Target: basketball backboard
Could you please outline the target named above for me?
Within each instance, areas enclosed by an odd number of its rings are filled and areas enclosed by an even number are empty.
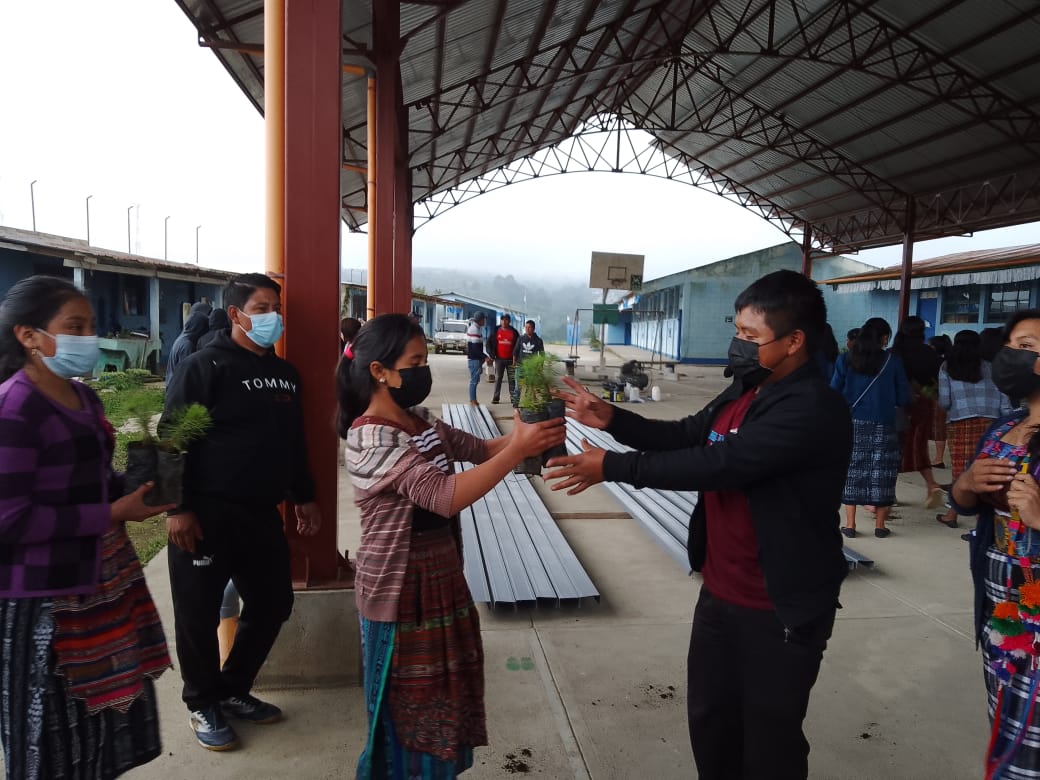
[[[629,290],[640,289],[642,285],[644,259],[644,255],[600,252],[593,251],[591,257],[590,287],[596,289],[616,289]]]

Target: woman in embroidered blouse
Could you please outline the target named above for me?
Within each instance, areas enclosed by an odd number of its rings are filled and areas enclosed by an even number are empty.
[[[975,589],[975,630],[982,649],[989,713],[994,730],[986,776],[1039,776],[1040,768],[1040,709],[1032,706],[1040,676],[1036,666],[1038,624],[1032,614],[1040,611],[1040,589],[1032,582],[1040,576],[1040,492],[1036,480],[1040,455],[1040,310],[1015,313],[1005,328],[1005,346],[992,360],[992,374],[995,385],[1005,395],[1024,399],[1024,407],[998,420],[981,439],[972,462],[951,487],[951,505],[960,514],[978,514],[978,525],[971,543],[971,566]]]
[[[71,377],[89,375],[98,355],[93,313],[86,297],[68,281],[37,275],[14,284],[0,303],[0,586],[0,674],[5,682],[0,712],[0,730],[7,778],[113,778],[156,757],[161,752],[153,678],[170,665],[163,632],[124,526],[170,508],[145,506],[142,499],[150,484],[120,499],[119,482],[110,468],[114,436],[95,393]]]
[[[339,433],[346,441],[346,461],[360,511],[362,536],[357,555],[356,595],[361,618],[366,702],[369,716],[369,738],[356,770],[359,778],[452,778],[472,765],[474,747],[487,744],[483,694],[483,659],[478,616],[463,575],[458,512],[489,492],[522,459],[564,442],[563,419],[528,426],[515,419],[511,435],[485,442],[434,419],[420,405],[432,386],[425,339],[421,327],[405,315],[386,314],[365,322],[337,369]],[[453,473],[455,460],[479,464],[464,472]]]

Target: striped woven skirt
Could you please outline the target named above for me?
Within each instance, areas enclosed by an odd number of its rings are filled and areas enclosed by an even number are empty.
[[[483,654],[479,618],[463,574],[462,562],[453,536],[448,528],[413,535],[396,624],[361,619],[365,695],[369,721],[369,734],[365,750],[359,760],[357,776],[363,779],[401,778],[429,780],[449,780],[473,765],[473,747],[487,744],[484,702]]]
[[[902,473],[917,471],[931,468],[931,460],[929,450],[929,443],[931,439],[935,413],[934,409],[936,405],[935,401],[925,396],[919,396],[908,405],[909,426],[903,437],[902,460],[898,470]]]
[[[56,672],[53,649],[55,626],[50,599],[40,598],[0,599],[0,685],[4,694],[0,699],[0,738],[3,744],[7,780],[50,780],[54,778],[73,780],[104,780],[118,776],[157,757],[161,750],[156,698],[152,679],[144,678],[140,693],[125,712],[109,708],[90,715],[85,700],[69,697],[65,678]]]
[[[894,503],[900,456],[899,438],[893,426],[869,421],[853,420],[853,447],[843,495],[842,504],[888,506]]]
[[[980,440],[993,423],[993,419],[984,417],[974,417],[950,422],[947,426],[947,440],[951,459],[952,473],[952,479],[956,480],[965,470],[974,455]]]
[[[1003,696],[999,696],[1001,685],[993,666],[995,660],[990,639],[990,629],[988,625],[984,629],[981,643],[984,675],[987,692],[988,715],[992,724],[999,699],[1001,706],[1000,718],[1001,726],[993,750],[993,756],[1005,756],[1007,761],[999,777],[1003,780],[1040,780],[1040,706],[1034,706],[1027,721],[1025,716],[1029,709],[1033,673],[1029,672],[1028,663],[1023,663],[1022,673],[1013,674],[1009,683],[1004,684]],[[1019,602],[1018,585],[1007,586],[1009,571],[1008,557],[991,546],[987,553],[985,584],[987,599],[991,605],[1007,600]],[[1040,578],[1040,566],[1034,564],[1032,568],[1034,578]],[[1017,578],[1013,582],[1021,581],[1021,571],[1016,571]]]

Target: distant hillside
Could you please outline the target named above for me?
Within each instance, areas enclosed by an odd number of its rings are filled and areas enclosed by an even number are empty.
[[[413,288],[428,293],[455,292],[515,307],[526,311],[541,320],[540,335],[547,340],[563,341],[566,337],[567,316],[573,317],[576,307],[589,308],[593,301],[598,301],[600,293],[587,287],[587,282],[575,279],[553,280],[526,278],[521,271],[504,275],[499,274],[463,272],[451,269],[415,267],[413,271]]]

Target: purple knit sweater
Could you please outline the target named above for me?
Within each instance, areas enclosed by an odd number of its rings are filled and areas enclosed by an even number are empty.
[[[110,490],[114,487],[111,470],[112,443],[103,421],[103,408],[97,396],[85,385],[74,383],[83,405],[80,411],[65,408],[42,393],[21,370],[0,386],[0,596],[9,598],[90,593],[97,587],[100,563],[100,538],[111,522]]]

